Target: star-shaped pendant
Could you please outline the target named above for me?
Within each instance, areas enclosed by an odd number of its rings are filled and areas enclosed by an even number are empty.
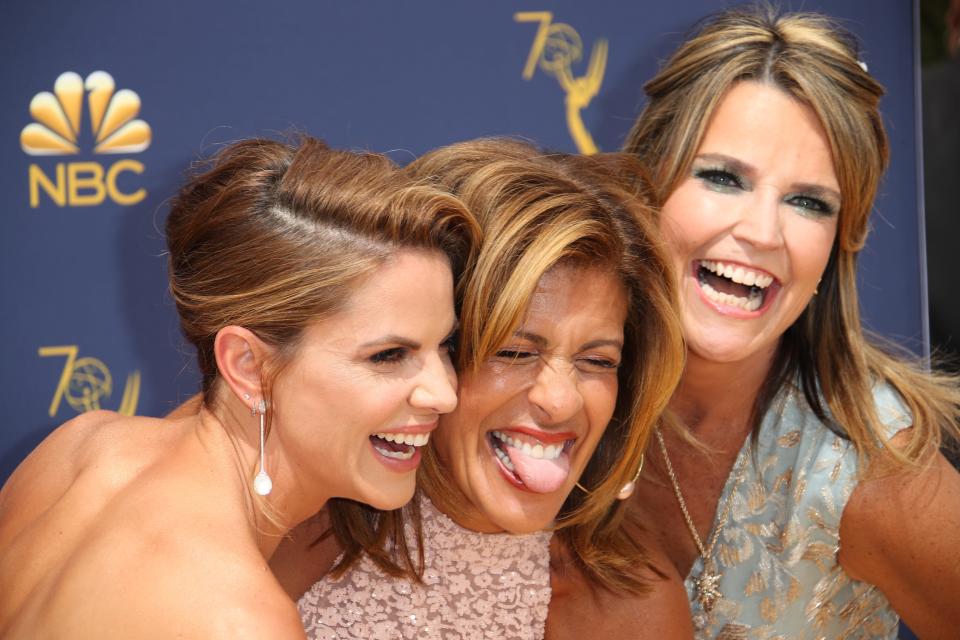
[[[701,574],[695,581],[697,595],[697,599],[700,603],[704,611],[709,613],[718,599],[722,596],[719,587],[720,575],[711,571],[706,566],[704,570]]]

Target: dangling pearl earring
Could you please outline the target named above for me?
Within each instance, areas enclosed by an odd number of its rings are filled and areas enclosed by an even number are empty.
[[[639,466],[635,475],[632,480],[624,485],[617,494],[617,500],[625,500],[632,496],[636,488],[636,483],[642,470],[644,462],[644,457],[642,454]]]
[[[260,419],[260,461],[259,470],[254,479],[253,484],[254,491],[261,496],[265,496],[271,493],[272,489],[272,481],[270,477],[264,469],[264,451],[265,429],[265,419],[266,407],[265,402],[262,398],[252,410],[253,416],[259,413]]]

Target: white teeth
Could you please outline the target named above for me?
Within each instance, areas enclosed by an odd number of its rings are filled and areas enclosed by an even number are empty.
[[[425,446],[429,440],[430,433],[411,434],[407,434],[380,432],[373,435],[389,442],[403,444],[415,447]]]
[[[551,460],[559,458],[564,448],[564,444],[560,443],[552,445],[545,445],[542,443],[531,444],[512,437],[505,433],[498,431],[493,431],[492,435],[509,446],[518,449],[526,456],[536,459],[546,459]],[[502,452],[498,448],[494,447],[499,457]]]
[[[406,451],[390,451],[373,445],[379,453],[386,457],[401,460],[408,460],[413,457],[416,450],[415,448],[411,448]]]
[[[729,306],[740,308],[747,311],[756,311],[762,305],[762,295],[752,295],[748,298],[745,298],[717,291],[707,283],[701,283],[701,289],[707,297],[715,302]]]
[[[762,289],[770,286],[773,282],[774,278],[768,274],[757,272],[745,267],[727,264],[717,261],[701,260],[699,265],[716,274],[730,279],[734,282],[748,286],[755,286]]]
[[[505,467],[512,472],[515,472],[515,468],[512,462],[507,454],[498,448],[494,447],[494,451],[498,458]]]

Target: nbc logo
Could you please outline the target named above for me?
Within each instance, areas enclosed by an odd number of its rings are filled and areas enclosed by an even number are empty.
[[[55,80],[53,93],[46,91],[36,94],[30,102],[29,111],[34,120],[21,131],[20,140],[23,151],[32,156],[54,156],[75,155],[80,152],[84,99],[86,94],[94,154],[132,154],[141,152],[149,147],[152,135],[150,125],[138,118],[141,105],[140,97],[130,89],[115,90],[115,82],[111,75],[103,71],[93,71],[84,81],[76,72],[67,71]],[[119,205],[133,205],[146,197],[146,190],[122,191],[118,184],[121,173],[143,174],[144,165],[136,160],[122,159],[107,167],[97,162],[57,162],[51,177],[37,164],[29,164],[30,207],[38,208],[42,191],[58,206],[92,206],[100,204],[108,197]]]

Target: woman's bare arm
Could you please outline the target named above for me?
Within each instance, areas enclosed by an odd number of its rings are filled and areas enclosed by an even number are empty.
[[[862,481],[854,491],[841,517],[839,563],[851,577],[876,585],[884,594],[897,612],[918,636],[925,639],[956,638],[960,622],[960,609],[956,602],[960,589],[960,475],[939,453],[926,467],[917,472],[903,473]],[[891,442],[896,447],[898,437]]]

